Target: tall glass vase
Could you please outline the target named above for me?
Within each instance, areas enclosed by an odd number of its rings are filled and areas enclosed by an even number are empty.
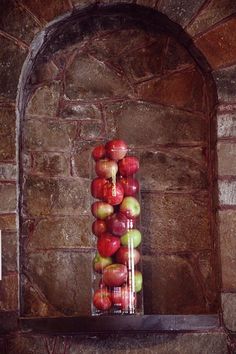
[[[113,140],[94,148],[91,154],[91,212],[92,216],[91,227],[97,246],[92,265],[92,294],[91,307],[92,315],[115,314],[143,314],[143,300],[142,285],[143,281],[142,272],[142,254],[141,250],[142,242],[142,235],[140,230],[141,222],[140,194],[139,171],[139,154],[137,150],[128,148],[122,140]]]

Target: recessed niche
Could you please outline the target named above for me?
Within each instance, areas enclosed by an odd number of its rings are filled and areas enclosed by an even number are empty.
[[[214,145],[214,118],[215,91],[205,60],[194,48],[183,31],[161,14],[135,5],[92,7],[82,12],[76,12],[50,25],[42,36],[35,40],[33,53],[24,66],[18,98],[19,114],[19,183],[21,291],[21,317],[58,317],[90,315],[91,264],[96,242],[91,230],[89,191],[90,187],[88,159],[90,149],[101,141],[116,137],[125,139],[130,146],[141,149],[141,179],[144,285],[144,304],[145,314],[192,315],[218,313],[218,260],[213,197]]]

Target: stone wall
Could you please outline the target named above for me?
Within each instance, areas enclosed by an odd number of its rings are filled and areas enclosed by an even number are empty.
[[[0,284],[0,307],[5,328],[10,329],[10,335],[1,337],[0,346],[2,353],[46,353],[107,352],[137,352],[184,353],[234,353],[234,343],[229,331],[236,331],[236,295],[234,242],[236,193],[235,174],[235,68],[236,58],[234,38],[236,4],[226,0],[194,1],[163,0],[136,3],[156,9],[184,28],[188,36],[183,35],[180,27],[176,26],[176,35],[172,36],[169,30],[158,34],[143,28],[135,21],[118,21],[106,21],[95,31],[96,21],[81,21],[83,30],[87,35],[82,37],[75,24],[70,35],[57,32],[54,44],[41,52],[30,71],[30,79],[25,83],[22,75],[21,83],[25,88],[27,106],[19,106],[18,127],[20,122],[20,164],[16,168],[18,157],[15,152],[16,120],[15,114],[17,87],[22,65],[28,53],[33,57],[37,48],[29,46],[35,35],[45,28],[47,23],[67,11],[75,16],[75,7],[82,8],[90,2],[52,1],[46,6],[42,0],[1,1],[0,38],[1,45],[0,56],[0,118],[2,122],[0,129],[0,227],[3,231],[3,280]],[[212,333],[142,336],[107,339],[52,338],[15,333],[15,318],[19,310],[18,288],[19,270],[17,254],[20,248],[21,290],[21,313],[28,316],[66,315],[88,313],[89,304],[85,296],[77,292],[80,282],[86,285],[94,241],[88,238],[88,200],[85,192],[88,188],[88,170],[84,167],[88,158],[87,147],[115,136],[124,137],[131,145],[142,147],[143,204],[144,232],[148,241],[144,243],[145,301],[146,313],[213,313],[219,310],[223,315],[222,328]],[[16,176],[19,172],[20,186],[20,210],[16,203]],[[17,231],[16,216],[20,216],[20,247]],[[75,268],[83,269],[79,277],[75,276]],[[65,287],[69,287],[68,298],[63,297]],[[217,84],[218,104],[213,93]],[[219,308],[219,288],[222,304]],[[214,134],[217,126],[217,143]],[[215,149],[218,159],[215,165]],[[62,42],[68,46],[61,48]],[[179,44],[176,37],[184,43]],[[217,217],[217,229],[214,221]]]

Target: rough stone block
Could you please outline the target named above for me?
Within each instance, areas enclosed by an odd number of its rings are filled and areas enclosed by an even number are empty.
[[[217,117],[217,134],[219,138],[236,137],[236,112],[232,110],[229,111],[224,113],[220,112],[218,112]]]
[[[18,309],[18,276],[14,274],[9,275],[3,276],[2,280],[0,283],[0,311],[14,311]]]
[[[23,193],[25,212],[29,215],[36,216],[58,215],[77,215],[86,214],[88,211],[90,203],[89,198],[89,181],[84,179],[51,179],[35,177],[29,177],[26,181],[23,189]]]
[[[32,285],[40,289],[43,295],[52,306],[65,315],[90,315],[91,271],[92,256],[89,254],[84,254],[80,252],[71,252],[53,251],[47,252],[44,251],[33,254],[29,254],[25,261],[25,266],[26,272],[32,280]],[[24,303],[27,299],[23,299]]]
[[[204,289],[204,284],[208,283],[200,280],[193,261],[190,256],[166,255],[158,255],[156,258],[144,257],[143,265],[144,287],[144,302],[147,313],[160,314],[200,314],[212,312],[214,313],[216,310],[215,306],[216,290],[212,289],[211,297],[206,301]]]
[[[153,193],[142,193],[142,219],[143,245],[143,253],[155,255],[158,252],[196,251],[209,249],[212,247],[209,226],[208,205],[208,201],[207,197],[178,195],[160,195]]]
[[[219,201],[220,205],[236,205],[236,181],[226,181],[228,180],[222,181],[221,180],[218,182],[219,192]]]
[[[2,0],[0,7],[1,16],[0,23],[0,29],[6,32],[15,37],[20,39],[29,44],[40,29],[39,24],[35,22],[32,16],[31,16],[18,5],[15,1],[11,0]]]
[[[21,70],[22,66],[28,52],[26,52],[15,45],[13,41],[8,40],[1,36],[0,39],[0,49],[1,47],[0,56],[0,75],[1,79],[0,86],[0,96],[12,99],[16,99],[17,87]]]
[[[26,5],[29,10],[37,17],[46,21],[50,21],[54,19],[56,17],[70,10],[69,2],[65,0],[60,1],[58,2],[57,0],[53,0],[46,4],[44,0],[23,0],[24,5]],[[46,12],[45,9],[45,5],[46,7]]]
[[[222,277],[223,289],[227,291],[228,290],[232,289],[236,290],[236,280],[235,276],[236,268],[236,240],[235,236],[236,232],[236,212],[231,210],[232,211],[219,211],[219,221],[220,243],[221,257]]]
[[[9,232],[3,231],[2,234],[2,269],[3,275],[6,275],[10,272],[16,272],[17,270],[17,234],[14,232]]]
[[[138,101],[140,102],[127,102],[114,105],[108,105],[105,107],[106,117],[108,128],[108,134],[119,137],[127,141],[128,144],[136,147],[151,146],[156,146],[156,144],[181,144],[195,142],[204,142],[206,138],[207,130],[206,122],[200,117],[174,108],[162,107],[164,106],[145,103]]]
[[[76,125],[73,123],[60,123],[57,121],[49,121],[43,120],[33,119],[26,121],[24,126],[25,146],[28,149],[32,150],[55,151],[60,151],[64,152],[69,151],[73,140],[76,136]]]
[[[234,1],[228,0],[211,0],[202,10],[194,20],[191,24],[191,25],[187,27],[187,32],[192,36],[194,36],[198,34],[207,30],[207,29],[221,21],[223,19],[236,12],[236,4]]]
[[[190,68],[190,69],[178,73],[174,73],[168,76],[163,78],[150,80],[137,86],[138,98],[155,103],[159,103],[167,105],[172,105],[176,107],[185,109],[193,111],[203,111],[205,103],[204,100],[204,94],[203,90],[204,84],[203,76],[195,69]]]
[[[226,143],[220,142],[217,147],[218,161],[218,174],[222,176],[223,175],[236,175],[236,144],[234,143]]]
[[[12,183],[3,183],[5,184],[0,184],[0,211],[1,213],[5,213],[14,212],[16,209],[16,185]]]
[[[222,299],[222,303],[223,317],[224,323],[228,330],[232,331],[236,331],[236,294],[234,293],[224,293],[221,295]]]
[[[214,72],[213,73],[214,78],[217,86],[217,90],[218,96],[220,103],[230,103],[235,102],[236,98],[235,91],[236,93],[236,66],[234,65],[230,67],[225,69],[218,70]]]
[[[198,148],[188,148],[178,151],[178,149],[146,151],[141,153],[140,160],[140,178],[142,190],[151,191],[157,190],[158,191],[175,191],[201,189],[206,189],[208,185],[206,163],[203,158],[203,151]]]
[[[91,162],[92,162],[91,158],[91,154],[92,150],[95,146],[100,145],[104,142],[100,141],[89,141],[87,142],[77,142],[74,147],[72,153],[72,165],[73,175],[79,177],[87,178],[91,178],[92,171]]]
[[[195,45],[200,49],[207,59],[213,69],[216,69],[223,66],[229,66],[235,63],[236,47],[234,34],[236,30],[236,21],[235,17],[233,17],[227,21],[220,24],[216,27],[210,30],[206,33],[199,37],[195,41]]]
[[[88,56],[77,55],[66,72],[65,79],[65,93],[69,99],[81,99],[113,97],[117,96],[128,97],[132,92],[132,90],[128,83],[124,78],[124,77],[109,68],[109,67],[97,60]]]
[[[69,120],[69,119],[82,121],[83,120],[98,120],[96,121],[102,120],[101,113],[101,111],[99,107],[93,104],[85,104],[77,103],[71,104],[66,102],[60,109],[60,116],[64,118]]]
[[[48,249],[62,248],[67,248],[72,250],[74,248],[90,248],[96,246],[96,242],[95,238],[92,234],[91,229],[91,216],[83,215],[75,217],[72,215],[65,217],[51,217],[39,220],[34,224],[30,226],[30,230],[28,235],[29,239],[27,243],[27,249],[30,251],[41,249],[47,250]]]
[[[169,38],[166,53],[162,63],[163,68],[163,72],[165,73],[169,71],[178,69],[182,69],[188,66],[195,64],[192,57],[190,55],[186,49],[182,46],[175,40],[173,38]]]
[[[55,116],[56,116],[58,107],[59,100],[60,88],[59,84],[55,83],[53,83],[53,84],[40,87],[35,91],[29,101],[27,106],[26,113],[27,115],[46,116],[50,117]]]
[[[10,108],[0,107],[0,123],[1,121],[0,128],[0,159],[2,162],[15,159],[16,150],[15,145],[15,131],[16,121],[14,108]]]
[[[14,213],[10,214],[6,213],[8,214],[1,214],[0,217],[0,229],[3,230],[7,230],[16,231],[16,214]]]
[[[32,173],[35,174],[46,176],[69,176],[70,174],[70,159],[69,154],[57,153],[34,152],[32,155]]]
[[[12,164],[0,164],[0,180],[16,181],[16,165]]]
[[[104,136],[105,132],[105,128],[103,122],[99,121],[85,121],[87,122],[83,122],[81,126],[80,136],[83,140],[87,140],[102,139]]]
[[[182,26],[183,27],[184,27],[189,23],[191,19],[198,10],[204,1],[205,0],[194,0],[190,2],[187,0],[160,0],[157,7],[159,11],[167,15],[172,21],[176,22]]]
[[[55,63],[47,58],[46,57],[44,62],[42,58],[42,62],[38,62],[32,73],[30,77],[30,83],[33,85],[37,85],[41,84],[45,82],[46,83],[54,80],[58,80],[58,74],[59,70]]]

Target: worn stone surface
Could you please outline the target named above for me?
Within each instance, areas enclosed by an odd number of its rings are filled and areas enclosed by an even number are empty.
[[[236,66],[234,65],[230,67],[225,69],[218,70],[214,72],[213,73],[214,78],[217,86],[217,90],[218,96],[220,102],[231,103],[235,102],[236,100],[235,94],[236,86]]]
[[[228,143],[220,142],[217,147],[218,161],[218,171],[219,175],[236,175],[236,143]]]
[[[45,215],[80,215],[88,212],[89,204],[89,181],[82,179],[51,179],[35,177],[29,177],[26,181],[23,189],[24,197],[25,212],[31,215],[38,216]]]
[[[161,354],[188,354],[192,353],[197,354],[227,354],[227,336],[222,332],[217,331],[210,333],[167,334],[145,334],[128,336],[112,335],[103,339],[97,337],[89,338],[90,337],[73,336],[72,338],[58,337],[35,336],[31,335],[14,336],[7,339],[8,354],[36,354],[45,354],[54,347],[57,354],[75,354],[79,353],[92,354],[94,353],[99,354],[110,352],[116,354],[125,353],[123,354],[139,353],[139,354],[147,352],[151,354],[156,354],[157,352]]]
[[[9,180],[13,181],[16,180],[16,165],[12,164],[0,164],[0,180]]]
[[[10,275],[3,276],[3,277],[0,283],[0,310],[7,311],[13,311],[18,309],[18,277],[15,273]]]
[[[86,120],[91,120],[93,119],[98,121],[102,119],[101,115],[101,111],[98,106],[97,106],[93,104],[80,104],[82,103],[75,104],[67,103],[65,106],[61,107],[60,112],[60,116],[66,119],[79,120],[79,121]]]
[[[140,48],[145,48],[158,39],[163,41],[161,36],[157,34],[155,37],[143,30],[136,28],[125,28],[117,31],[113,31],[98,37],[92,37],[90,41],[89,52],[99,60],[103,61],[107,61],[109,59],[115,60],[116,65],[118,60],[113,58],[121,57],[136,50]]]
[[[160,75],[162,70],[163,53],[167,39],[163,34],[156,42],[146,47],[144,47],[121,56],[118,60],[119,65],[120,65],[128,78],[133,81],[144,80]]]
[[[151,191],[155,190],[164,191],[177,191],[192,189],[206,189],[208,185],[207,177],[206,162],[201,164],[195,162],[199,159],[199,149],[185,149],[189,150],[185,156],[184,151],[175,151],[171,150],[165,151],[166,150],[147,151],[143,152],[140,157],[140,177],[142,189]],[[200,158],[202,152],[200,150]]]
[[[236,294],[234,293],[222,293],[221,297],[222,301],[223,317],[224,323],[228,330],[232,331],[236,331]]]
[[[202,10],[194,20],[191,24],[191,25],[187,27],[187,31],[191,36],[195,36],[197,34],[207,30],[209,28],[222,20],[232,14],[236,13],[236,4],[234,1],[228,0],[211,0]]]
[[[110,68],[94,58],[84,55],[77,55],[66,71],[65,82],[66,85],[65,90],[65,94],[71,99],[88,98],[101,98],[117,96],[129,97],[132,91],[126,80],[120,75]]]
[[[56,121],[51,121],[35,119],[27,120],[24,125],[24,130],[25,144],[26,148],[31,150],[56,151],[62,151],[64,152],[69,151],[73,140],[76,137],[77,131],[76,125],[73,123],[60,123]]]
[[[59,84],[55,83],[53,83],[53,84],[40,87],[40,88],[36,89],[29,101],[27,107],[26,114],[30,115],[45,116],[56,116],[57,112],[59,98],[60,88]]]
[[[108,123],[108,134],[115,137],[116,136],[128,141],[129,145],[133,145],[137,147],[142,146],[154,146],[157,144],[172,144],[192,142],[201,142],[205,140],[207,131],[206,122],[196,115],[172,108],[145,103],[139,101],[137,102],[127,102],[106,106],[106,115]]]
[[[144,279],[144,302],[147,313],[160,314],[197,314],[213,312],[216,310],[215,307],[216,293],[211,295],[211,296],[208,300],[208,305],[206,304],[204,288],[199,280],[197,269],[195,269],[193,261],[190,256],[166,255],[158,255],[156,258],[150,258],[144,257],[143,267]],[[207,284],[203,280],[203,284]]]
[[[77,217],[70,216],[64,217],[51,217],[44,219],[42,219],[35,223],[35,225],[31,226],[33,230],[29,236],[28,247],[27,245],[28,250],[32,251],[36,249],[68,248],[68,249],[79,248],[87,248],[94,247],[96,243],[95,237],[92,235],[91,228],[91,216],[86,215],[82,215]]]
[[[217,134],[219,138],[234,137],[236,137],[236,112],[234,111],[230,111],[225,113],[219,112],[217,115]]]
[[[188,66],[190,65],[194,65],[195,64],[193,59],[188,52],[184,47],[177,43],[177,41],[172,38],[169,38],[168,43],[167,50],[166,50],[162,65],[163,65],[163,72],[165,73],[169,71],[179,69],[183,69]]]
[[[218,182],[219,194],[219,201],[220,205],[236,205],[236,181],[226,181],[228,180],[222,181],[221,180]]]
[[[90,315],[90,304],[91,272],[91,268],[92,256],[89,254],[84,254],[80,252],[67,252],[57,251],[45,252],[46,251],[28,255],[25,260],[25,267],[27,275],[28,275],[40,290],[49,303],[53,305],[55,309],[66,315]]]
[[[80,137],[84,140],[88,140],[88,141],[96,139],[100,139],[104,138],[105,131],[105,127],[102,121],[87,121],[87,122],[83,122],[81,126]]]
[[[199,48],[206,57],[213,69],[216,69],[223,66],[224,67],[229,66],[235,62],[236,47],[234,34],[236,29],[236,21],[235,17],[234,17],[225,22],[221,24],[201,36],[195,41],[195,45]]]
[[[3,230],[16,230],[16,214],[14,213],[10,214],[6,213],[8,214],[1,214],[0,217],[0,229]]]
[[[45,1],[43,0],[23,0],[23,2],[34,15],[40,19],[47,21],[50,21],[56,17],[70,10],[69,4],[68,1],[64,0],[58,2],[57,0],[53,0],[48,3],[47,2],[47,7],[45,10]]]
[[[0,123],[1,121],[0,128],[0,159],[2,162],[15,159],[15,130],[16,120],[15,115],[14,108],[10,108],[0,107]]]
[[[0,212],[6,213],[13,212],[16,210],[16,185],[11,183],[3,183],[5,184],[0,184]]]
[[[158,195],[154,193],[142,193],[142,219],[143,241],[143,252],[148,253],[155,254],[162,251],[166,252],[187,251],[194,251],[204,249],[208,249],[212,247],[209,227],[208,206],[207,198],[198,196],[170,195]]]
[[[10,232],[2,231],[2,269],[3,275],[7,275],[10,272],[16,272],[17,270],[17,236],[16,232]]]
[[[1,36],[0,39],[0,49],[1,47],[0,56],[0,75],[1,79],[0,86],[0,96],[7,97],[5,98],[15,99],[16,97],[18,81],[23,63],[28,52],[26,52],[15,45],[13,41],[8,40]]]
[[[73,175],[79,177],[87,178],[91,178],[92,174],[92,169],[91,164],[92,160],[91,155],[92,150],[95,146],[100,145],[104,142],[102,141],[88,141],[86,142],[81,142],[83,143],[77,142],[75,145],[72,152],[72,167]]]
[[[63,314],[59,311],[54,308],[47,300],[40,290],[36,288],[24,277],[22,277],[22,283],[21,285],[22,289],[22,293],[25,300],[23,306],[23,312],[25,316],[30,317],[30,316],[37,317],[46,317],[63,316]]]
[[[147,101],[159,103],[168,105],[172,105],[176,107],[182,108],[193,111],[204,111],[204,100],[203,87],[204,83],[203,76],[195,69],[188,69],[188,70],[172,74],[166,77],[158,79],[154,79],[141,84],[138,87],[138,94],[139,98]]]
[[[46,59],[38,63],[31,74],[30,79],[30,83],[34,85],[43,84],[41,83],[48,82],[59,79],[58,78],[58,76],[59,70],[55,63],[51,60],[46,61]]]
[[[232,289],[236,290],[236,281],[235,277],[236,267],[236,256],[235,252],[236,246],[236,240],[235,236],[236,232],[236,212],[232,210],[230,211],[219,211],[219,221],[220,243],[221,256],[222,278],[222,286],[225,291]]]
[[[35,35],[40,31],[40,27],[29,14],[20,7],[15,1],[11,0],[2,0],[0,6],[1,17],[0,20],[0,29],[20,39],[29,44],[33,39]]]
[[[47,176],[69,176],[70,174],[70,159],[69,154],[57,153],[33,152],[32,157],[32,173],[35,174]]]
[[[182,26],[183,27],[185,27],[190,21],[193,16],[198,10],[202,4],[203,4],[204,0],[195,0],[191,1],[191,3],[187,0],[160,0],[157,7],[159,11],[167,15],[172,21],[176,22]]]

